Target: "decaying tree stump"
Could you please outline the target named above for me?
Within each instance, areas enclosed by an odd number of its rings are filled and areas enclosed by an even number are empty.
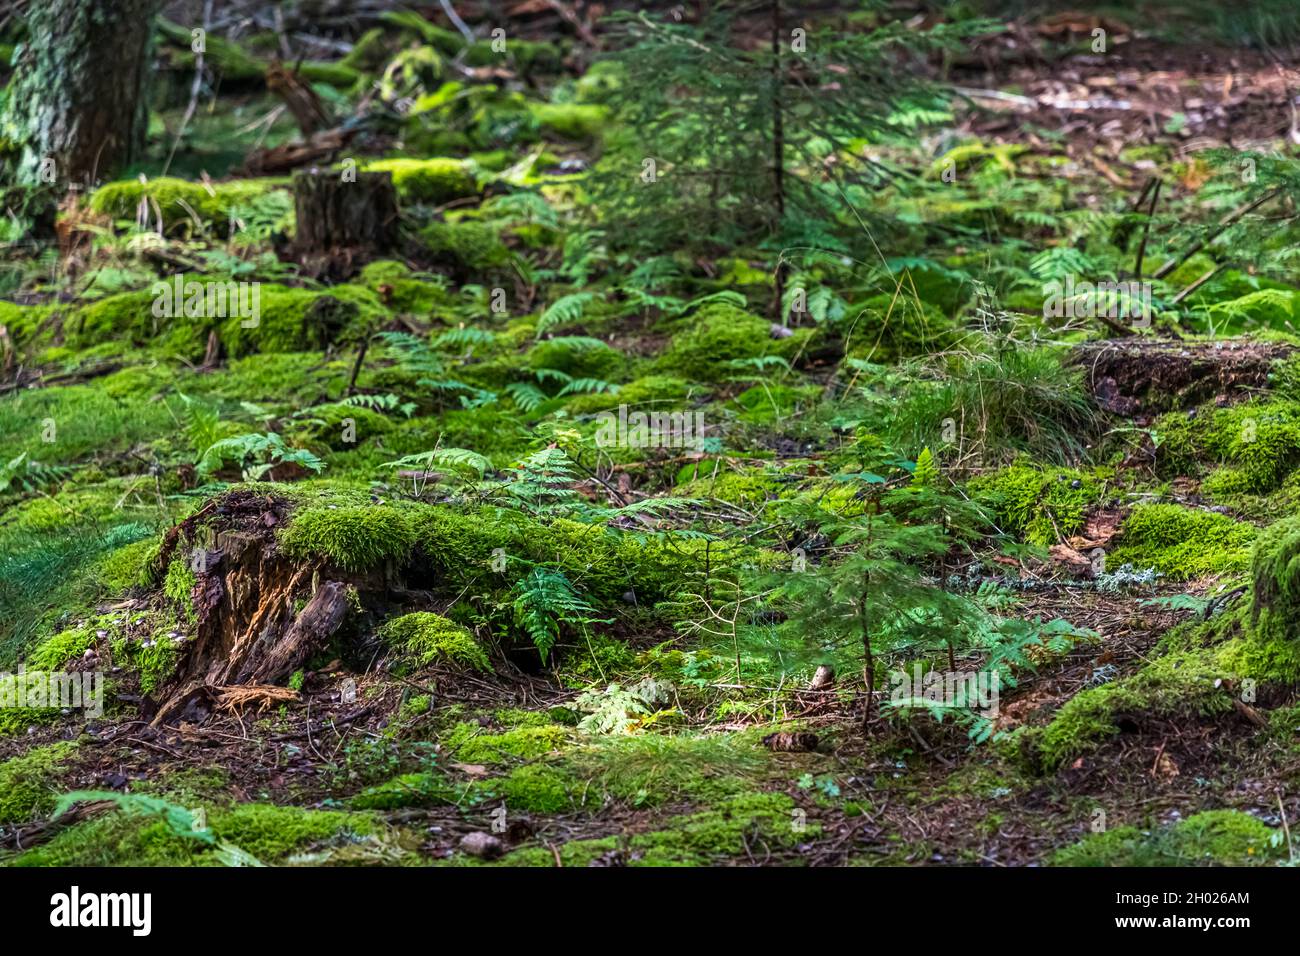
[[[296,252],[303,265],[316,275],[345,275],[355,266],[382,256],[396,248],[399,241],[399,211],[396,192],[389,173],[358,172],[354,169],[324,170],[313,169],[295,172],[293,182],[297,227]]]
[[[348,588],[342,581],[318,580],[317,568],[288,560],[273,546],[274,528],[279,519],[270,508],[257,517],[255,500],[244,502],[248,515],[263,525],[259,528],[244,518],[245,527],[225,529],[216,535],[213,547],[192,551],[189,560],[198,565],[193,598],[197,614],[196,637],[183,659],[178,676],[167,689],[152,721],[155,725],[175,719],[201,720],[232,686],[270,685],[284,680],[316,651],[324,647],[344,622],[349,609]],[[304,598],[300,611],[294,608]]]

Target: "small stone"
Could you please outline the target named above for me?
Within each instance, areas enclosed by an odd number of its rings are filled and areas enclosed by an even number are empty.
[[[482,859],[494,859],[502,855],[504,848],[500,839],[488,833],[480,831],[475,831],[464,836],[460,842],[461,851]]]

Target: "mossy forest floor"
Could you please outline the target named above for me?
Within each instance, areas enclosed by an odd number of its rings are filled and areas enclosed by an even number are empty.
[[[291,141],[297,130],[259,80],[274,47],[254,34],[208,55],[225,77],[181,132],[193,63],[168,27],[146,161],[62,211],[61,247],[42,251],[15,240],[0,265],[0,668],[105,674],[105,713],[34,706],[0,708],[0,865],[930,865],[1287,864],[1300,800],[1300,380],[1292,108],[1298,77],[1260,50],[1108,20],[1109,52],[1091,52],[1091,20],[1028,17],[931,68],[954,92],[950,112],[820,157],[827,163],[877,162],[909,173],[854,196],[897,230],[828,256],[750,245],[622,253],[583,185],[628,131],[603,98],[618,75],[563,24],[514,35],[508,60],[413,15],[388,16],[309,63],[320,98],[341,117],[366,96],[392,106],[357,165],[394,174],[408,246],[340,277],[312,278],[293,261],[294,208],[286,177],[230,178],[251,150]],[[1042,315],[1047,283],[1130,273],[1141,242],[1155,294],[1149,329]],[[901,671],[986,672],[998,661],[1003,678],[996,716],[966,707],[895,707],[890,678]],[[156,316],[154,282],[260,282],[260,319]],[[600,439],[620,410],[699,414],[704,440],[687,448]],[[877,611],[873,704],[866,704],[859,611]],[[1208,229],[1260,189],[1280,192],[1215,236]],[[777,313],[776,256],[785,290],[805,290],[808,304]],[[835,570],[868,561],[866,598]],[[1150,220],[1142,187],[1158,176],[1163,189]]]

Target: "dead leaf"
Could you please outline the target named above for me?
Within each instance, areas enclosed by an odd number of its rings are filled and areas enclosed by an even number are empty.
[[[1180,771],[1176,763],[1167,753],[1162,750],[1158,756],[1152,771],[1152,776],[1162,777],[1166,779],[1170,779],[1179,775]]]
[[[488,774],[488,769],[483,765],[475,764],[451,763],[450,766],[455,769],[474,777],[485,776]]]

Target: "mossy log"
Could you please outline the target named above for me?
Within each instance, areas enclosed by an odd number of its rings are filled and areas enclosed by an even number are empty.
[[[1266,386],[1274,363],[1290,356],[1296,350],[1284,343],[1242,341],[1191,342],[1136,338],[1122,341],[1108,340],[1084,343],[1073,348],[1072,361],[1084,369],[1086,386],[1100,406],[1117,415],[1151,414],[1188,407],[1222,395],[1243,394]]]

